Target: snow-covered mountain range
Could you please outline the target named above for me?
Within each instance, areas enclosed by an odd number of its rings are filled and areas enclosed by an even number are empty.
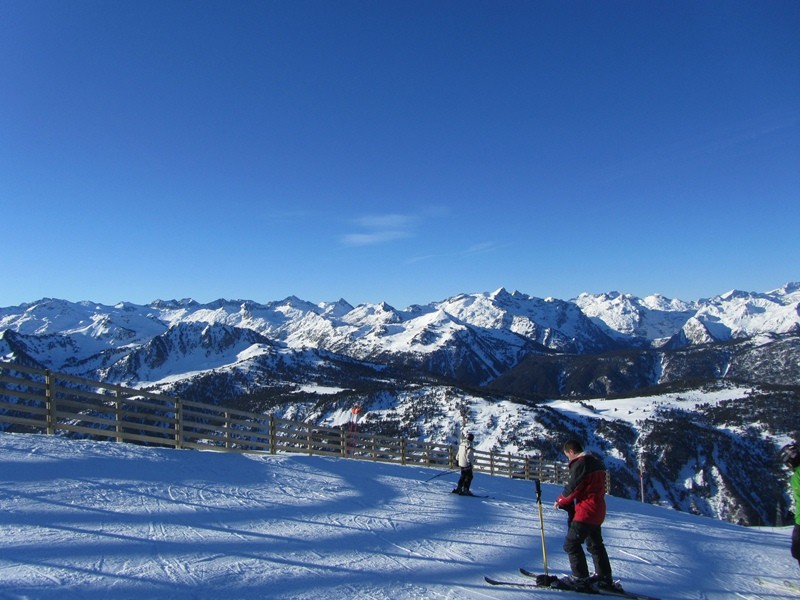
[[[454,442],[463,408],[475,419],[488,419],[484,428],[493,448],[558,457],[558,440],[567,434],[591,438],[599,448],[619,457],[615,475],[616,494],[638,496],[638,463],[643,456],[658,463],[659,484],[652,489],[653,500],[696,512],[748,523],[773,523],[778,519],[776,507],[786,505],[782,479],[772,466],[764,467],[778,441],[797,435],[800,380],[800,283],[792,283],[766,293],[733,291],[708,299],[685,301],[652,296],[643,299],[622,293],[584,294],[569,301],[505,291],[458,295],[439,302],[398,310],[384,303],[353,306],[344,301],[316,304],[293,297],[269,303],[221,300],[203,305],[191,300],[113,305],[50,299],[0,309],[0,359],[133,387],[146,387],[193,400],[281,412],[283,416],[331,423],[355,404],[365,408],[363,426],[380,433]],[[725,390],[736,389],[736,397],[683,410],[663,408],[637,420],[623,419],[599,410],[589,427],[550,402],[557,399],[595,405],[613,397],[672,393],[675,399],[690,389]],[[718,453],[734,451],[760,468],[722,466]],[[749,490],[756,477],[767,498],[754,499]],[[507,406],[503,419],[486,417],[499,402]]]
[[[800,283],[793,283],[767,293],[732,291],[714,298],[687,302],[654,295],[643,299],[615,292],[597,295],[583,294],[572,301],[539,298],[500,289],[492,293],[463,294],[435,303],[398,310],[386,304],[352,306],[345,301],[315,304],[294,297],[267,303],[221,300],[203,305],[191,300],[156,301],[146,306],[122,302],[114,306],[50,299],[0,309],[0,351],[2,355],[75,374],[107,378],[113,374],[119,383],[156,383],[167,377],[216,368],[264,353],[314,351],[377,364],[405,364],[473,385],[487,385],[529,356],[591,355],[624,350],[672,350],[744,341],[765,345],[800,334]]]

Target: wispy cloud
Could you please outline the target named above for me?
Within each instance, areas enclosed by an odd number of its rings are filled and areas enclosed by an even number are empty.
[[[414,216],[401,214],[387,214],[383,215],[373,215],[360,217],[355,220],[356,224],[365,228],[378,229],[402,229],[411,226],[418,218]]]
[[[755,144],[772,138],[779,139],[778,134],[784,134],[800,127],[800,112],[792,111],[784,113],[769,113],[719,129],[694,133],[689,137],[680,139],[666,146],[654,146],[630,159],[611,164],[597,175],[602,182],[624,178],[640,172],[662,171],[676,164],[694,164],[703,157],[716,157],[725,152],[749,153],[754,151]]]
[[[447,217],[450,213],[449,208],[442,206],[432,205],[412,213],[393,213],[362,215],[350,221],[356,230],[340,235],[339,240],[344,246],[358,247],[373,246],[416,237],[420,228],[424,226],[430,221],[440,220]],[[494,242],[477,243],[464,251],[453,253],[457,256],[477,254],[492,251],[499,246]],[[434,255],[411,258],[408,262],[415,262],[437,257]]]
[[[420,255],[409,258],[405,263],[410,264],[424,261],[445,258],[454,258],[478,255],[493,252],[509,245],[508,243],[502,244],[492,241],[488,241],[478,243],[458,251],[447,253]]]
[[[348,246],[368,246],[381,244],[416,236],[414,229],[419,217],[411,215],[392,213],[380,215],[369,215],[356,218],[353,222],[361,231],[347,233],[340,236],[341,242]]]
[[[392,230],[386,230],[384,231],[377,231],[361,233],[353,233],[342,235],[340,239],[345,245],[352,246],[366,246],[377,245],[414,236],[410,231]]]
[[[499,247],[497,243],[492,241],[487,242],[482,242],[471,246],[462,251],[460,255],[468,255],[481,254],[493,251]]]

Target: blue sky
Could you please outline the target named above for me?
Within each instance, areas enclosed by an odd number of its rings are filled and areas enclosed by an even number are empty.
[[[292,294],[313,302],[347,299],[351,304],[385,302],[399,308],[502,287],[541,297],[616,290],[642,296],[654,293],[690,300],[738,289],[763,292],[800,279],[797,241],[800,204],[800,5],[796,0],[714,1],[415,1],[209,1],[0,0],[0,196],[3,208],[0,305],[9,306],[48,297],[111,303],[174,298],[280,300]]]

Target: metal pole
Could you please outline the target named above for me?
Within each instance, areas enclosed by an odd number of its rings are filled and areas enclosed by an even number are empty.
[[[543,510],[541,498],[541,484],[539,479],[535,480],[538,509],[540,529],[542,547],[544,567],[544,574],[548,576],[548,567],[545,537],[543,518]]]
[[[642,459],[640,459],[639,467],[640,477],[640,486],[641,502],[643,503],[645,502],[644,483],[644,463]]]

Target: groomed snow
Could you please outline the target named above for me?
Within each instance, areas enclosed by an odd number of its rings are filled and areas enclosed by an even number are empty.
[[[460,599],[587,598],[583,595],[487,586],[482,576],[517,579],[518,566],[541,572],[543,560],[533,483],[478,474],[472,489],[491,498],[464,498],[449,493],[455,479],[454,472],[427,481],[442,470],[298,455],[244,455],[146,448],[109,442],[72,441],[52,436],[0,434],[0,598],[185,599],[363,599],[379,600]],[[748,528],[611,497],[604,533],[616,576],[630,589],[667,599],[792,598],[755,583],[754,576],[797,580],[800,569],[789,555],[790,528]],[[561,547],[565,526],[565,514],[550,507],[560,488],[543,485],[545,536],[550,572],[563,573],[569,568]]]

